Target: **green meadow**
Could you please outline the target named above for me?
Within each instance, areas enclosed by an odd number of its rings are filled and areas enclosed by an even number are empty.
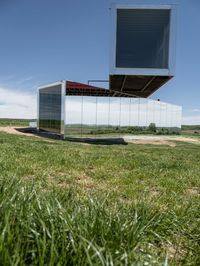
[[[22,136],[0,133],[0,265],[168,265],[200,265],[200,145],[178,142],[175,147],[160,145],[140,145],[132,144],[122,145],[118,144],[106,145],[79,143],[35,137]]]

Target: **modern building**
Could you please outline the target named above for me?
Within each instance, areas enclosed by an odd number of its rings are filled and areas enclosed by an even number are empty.
[[[113,91],[75,82],[67,81],[62,81],[43,86],[38,89],[38,130],[43,130],[61,134],[64,136],[83,135],[88,134],[97,134],[100,132],[114,132],[112,129],[130,127],[148,127],[152,122],[159,128],[167,128],[173,131],[178,131],[181,127],[181,121],[182,107],[145,98],[129,97],[126,93]]]
[[[141,127],[148,127],[152,122],[159,128],[167,128],[171,130],[177,130],[181,128],[181,123],[182,107],[153,100],[147,98],[175,75],[175,61],[176,9],[176,5],[143,5],[112,5],[111,10],[111,35],[109,85],[109,89],[106,89],[66,80],[42,86],[38,88],[38,120],[37,124],[38,130],[44,130],[58,133],[64,136],[71,135],[97,134],[116,131],[120,128]]]

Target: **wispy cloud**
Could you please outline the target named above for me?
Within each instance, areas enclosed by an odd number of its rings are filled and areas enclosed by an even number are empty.
[[[22,75],[24,76],[18,75],[8,75],[6,76],[0,76],[0,87],[6,89],[14,88],[17,91],[32,91],[32,92],[37,88],[39,83],[38,84],[39,77],[37,77],[29,75]]]
[[[27,92],[21,91],[5,88],[0,87],[0,118],[36,118],[36,93]]]
[[[38,86],[38,80],[39,78],[32,75],[27,75],[24,73],[23,75],[13,74],[2,76],[0,76],[0,118],[36,118],[36,89]]]

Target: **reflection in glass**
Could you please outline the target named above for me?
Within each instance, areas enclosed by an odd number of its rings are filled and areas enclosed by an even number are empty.
[[[139,99],[137,98],[131,98],[131,102],[130,113],[131,111],[130,118],[130,125],[133,126],[138,126],[139,118],[139,112],[138,114],[139,106]]]
[[[96,119],[97,134],[100,134],[107,133],[109,128],[109,120],[108,122],[109,114],[109,97],[95,97],[97,98]]]
[[[147,99],[140,98],[140,102],[139,115],[139,126],[144,127],[148,126],[147,125]]]
[[[126,127],[130,125],[130,98],[121,98],[121,109],[120,124],[121,127]]]
[[[83,97],[83,106],[82,123],[82,134],[87,134],[91,133],[96,130],[96,113],[97,101],[97,97],[87,96],[85,97]]]
[[[57,133],[61,133],[61,84],[56,86],[49,87],[42,89],[39,90],[39,129],[42,130],[51,131]]]
[[[148,127],[151,123],[155,123],[155,103],[154,105],[155,101],[151,100],[149,100],[148,103]]]
[[[68,135],[81,134],[82,124],[82,96],[71,96],[69,97],[65,97],[65,134]]]
[[[120,119],[120,112],[121,114],[120,105],[120,98],[118,97],[114,98],[116,97],[111,97],[110,100],[110,105],[109,122],[109,126],[114,127],[119,127]]]
[[[76,134],[80,135],[98,135],[98,137],[108,133],[132,133],[136,130],[132,127],[141,127],[144,129],[148,128],[151,123],[155,123],[158,130],[162,130],[163,128],[167,128],[171,130],[176,130],[181,128],[181,119],[182,111],[181,107],[153,100],[140,98],[108,97],[66,96],[65,109],[65,121],[66,135],[72,135]]]
[[[160,127],[160,102],[158,101],[156,102],[154,102],[154,122],[156,126],[156,127]]]

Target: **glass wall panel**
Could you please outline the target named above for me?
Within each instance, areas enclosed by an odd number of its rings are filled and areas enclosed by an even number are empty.
[[[96,97],[92,97],[86,96],[84,97],[83,98],[83,106],[82,111],[83,109],[82,118],[82,135],[94,134],[96,130],[96,126],[97,120],[96,122],[97,112],[97,102],[98,98]]]
[[[176,128],[176,107],[173,105],[171,105],[171,113],[172,111],[171,120],[171,126],[172,128]]]
[[[39,123],[39,129],[42,130],[49,131],[57,133],[61,133],[61,106],[62,94],[61,96],[62,90],[61,85],[56,85],[58,86],[47,87],[39,90],[39,119],[38,117]]]
[[[110,100],[110,105],[109,122],[109,126],[114,127],[119,127],[120,121],[120,112],[121,114],[120,105],[120,98],[116,97],[115,99],[115,97],[111,97]]]
[[[120,123],[120,127],[129,127],[130,125],[130,98],[121,98],[121,108]]]
[[[140,98],[139,101],[140,106],[139,107],[139,126],[142,127],[146,127],[147,125],[147,104],[148,100],[146,99]]]
[[[139,111],[138,113],[139,107],[139,99],[137,98],[131,98],[130,114],[130,125],[134,127],[138,126],[139,122]]]
[[[137,130],[146,130],[152,122],[155,124],[158,130],[162,130],[166,128],[174,131],[181,127],[181,119],[182,111],[181,107],[153,100],[140,98],[100,97],[72,96],[66,96],[65,109],[65,123],[66,135],[93,136],[98,135],[98,137],[103,136],[106,134],[118,135],[130,133],[131,134],[137,132]],[[47,113],[52,111],[47,108]],[[132,128],[136,126],[136,129]]]
[[[155,101],[152,100],[148,100],[148,127],[151,123],[155,123]]]
[[[97,97],[97,115],[96,120],[97,134],[101,134],[100,135],[109,133],[109,111],[110,113],[109,106],[109,101],[110,101],[109,97]]]
[[[166,104],[161,102],[160,103],[160,128],[164,128],[166,124]]]
[[[167,106],[167,117],[166,126],[167,128],[171,128],[172,124],[172,118],[171,105],[169,104],[167,104],[166,108]]]
[[[168,68],[169,40],[170,10],[146,9],[117,9],[117,28],[116,57],[116,67],[127,68]]]
[[[156,127],[160,127],[160,122],[161,118],[160,113],[160,102],[159,101],[155,101],[154,104],[154,122],[156,126]]]
[[[83,97],[81,96],[72,96],[68,97],[65,97],[65,134],[70,136],[77,135],[81,135],[82,125],[82,107]]]

